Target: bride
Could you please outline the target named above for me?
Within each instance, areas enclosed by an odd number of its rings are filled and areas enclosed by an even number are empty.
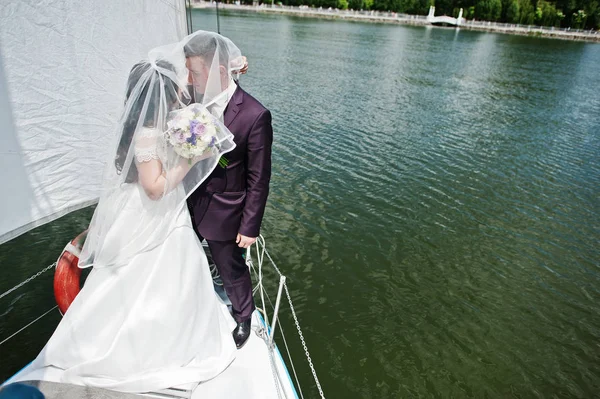
[[[148,60],[136,64],[131,70],[127,84],[125,107],[114,148],[110,155],[104,175],[102,191],[80,259],[79,267],[93,267],[83,288],[65,315],[47,344],[33,363],[20,374],[20,381],[34,375],[40,380],[47,371],[59,372],[62,382],[94,386],[127,392],[148,392],[193,382],[206,381],[220,374],[234,360],[236,349],[231,333],[235,323],[215,294],[205,254],[192,226],[185,200],[219,164],[220,156],[234,148],[233,137],[216,115],[204,119],[206,125],[188,121],[190,107],[186,107],[188,73],[185,67],[184,41],[152,50]],[[214,112],[212,105],[227,93],[221,89],[221,82],[236,75],[245,64],[239,50],[230,40],[218,40],[218,48],[211,55],[217,65],[230,65],[230,69],[217,67],[218,73],[207,76],[206,93],[192,105],[201,110]],[[192,156],[188,150],[191,146],[197,149]],[[215,40],[211,35],[205,35],[206,40]],[[198,134],[192,135],[190,127]]]

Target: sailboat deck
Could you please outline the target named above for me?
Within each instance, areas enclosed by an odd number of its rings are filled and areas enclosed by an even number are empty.
[[[191,384],[167,390],[140,395],[123,393],[101,389],[60,383],[61,370],[50,367],[34,371],[27,375],[17,374],[14,379],[22,380],[26,379],[28,384],[36,386],[43,392],[47,399],[57,398],[66,399],[94,398],[129,399],[144,397],[167,398],[188,398],[192,399],[207,398],[238,397],[262,399],[279,398],[298,398],[288,373],[277,349],[273,353],[274,363],[278,371],[274,371],[271,365],[268,348],[264,340],[256,334],[257,329],[263,328],[263,322],[256,311],[253,316],[252,325],[253,332],[245,346],[237,351],[237,357],[228,368],[218,376],[211,380],[198,384]],[[275,380],[275,373],[281,377],[280,396],[278,395]]]
[[[36,387],[43,393],[46,399],[140,399],[139,395],[116,392],[96,388],[79,386],[76,385],[60,383],[44,381],[23,381],[22,383]]]

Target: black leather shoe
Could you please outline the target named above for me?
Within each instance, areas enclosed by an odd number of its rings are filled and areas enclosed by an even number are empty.
[[[237,323],[237,325],[233,332],[233,336],[237,349],[239,349],[244,346],[248,339],[250,335],[251,331],[251,319],[241,322]]]

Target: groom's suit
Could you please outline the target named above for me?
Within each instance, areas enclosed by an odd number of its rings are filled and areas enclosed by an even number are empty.
[[[209,245],[213,259],[221,275],[225,289],[232,303],[234,318],[239,322],[249,319],[255,307],[252,296],[252,285],[249,271],[242,256],[246,249],[239,248],[235,241],[238,233],[248,237],[258,237],[268,195],[271,172],[271,149],[273,137],[270,111],[238,86],[224,111],[224,123],[234,136],[235,149],[224,155],[229,162],[227,168],[217,167],[202,185],[187,199],[193,224],[200,239],[205,238]]]

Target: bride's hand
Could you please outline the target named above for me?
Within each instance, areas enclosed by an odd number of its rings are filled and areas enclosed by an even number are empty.
[[[212,149],[209,149],[202,154],[202,155],[192,158],[192,165],[194,165],[199,162],[205,159],[207,159],[212,157],[216,154],[214,154]]]
[[[243,61],[243,65],[239,72],[241,74],[246,74],[248,70],[249,67],[247,59],[245,56],[242,56]]]

